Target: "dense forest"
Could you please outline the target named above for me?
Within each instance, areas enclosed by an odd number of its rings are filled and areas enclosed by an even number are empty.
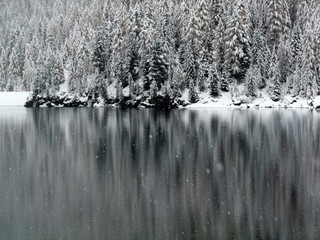
[[[1,0],[0,5],[0,91],[33,91],[35,95],[53,96],[59,92],[59,88],[63,83],[67,84],[68,92],[79,96],[93,94],[105,99],[111,96],[118,100],[122,99],[125,93],[132,99],[142,96],[152,98],[160,94],[179,99],[187,90],[190,102],[196,102],[201,92],[208,92],[213,97],[218,97],[221,93],[242,94],[251,99],[258,97],[258,91],[266,91],[272,100],[277,101],[286,95],[311,99],[319,94],[320,78],[320,5],[317,0],[187,0],[122,1],[100,0],[87,1],[83,0]]]

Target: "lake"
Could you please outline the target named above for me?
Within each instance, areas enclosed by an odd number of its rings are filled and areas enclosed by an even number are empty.
[[[320,113],[310,110],[283,110],[262,109],[258,110],[220,109],[176,110],[168,111],[73,108],[65,109],[44,109],[0,108],[0,239],[34,240],[41,239],[183,239],[320,239]]]

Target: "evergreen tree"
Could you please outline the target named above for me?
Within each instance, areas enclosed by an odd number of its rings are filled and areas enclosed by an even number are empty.
[[[281,92],[281,87],[280,83],[281,79],[279,64],[279,62],[276,51],[277,50],[273,49],[272,55],[269,72],[269,87],[268,91],[270,98],[274,101],[278,101],[280,100]]]
[[[118,79],[117,78],[116,93],[116,97],[117,101],[121,102],[123,98],[123,93],[122,82]]]
[[[46,92],[46,73],[43,56],[41,51],[40,50],[39,57],[37,60],[37,71],[36,76],[33,82],[33,88],[32,86],[33,92],[33,94],[37,96],[37,95],[42,94]]]
[[[297,9],[297,26],[302,29],[304,29],[304,27],[308,20],[309,14],[306,14],[310,12],[309,6],[311,1],[309,0],[300,0],[300,2]]]
[[[318,91],[318,87],[316,79],[315,72],[311,69],[310,68],[303,71],[302,70],[301,81],[304,85],[305,92],[300,92],[300,95],[308,99],[311,99],[317,96]]]
[[[248,19],[245,17],[240,15],[240,10],[242,10],[241,4],[236,7],[233,13],[228,22],[225,35],[225,51],[224,62],[227,75],[228,78],[233,78],[237,79],[237,81],[241,82],[245,75],[247,68],[249,67],[250,61],[249,50],[250,52],[250,37],[245,23],[244,25],[243,19]]]
[[[224,72],[222,72],[220,82],[220,88],[222,91],[227,92],[229,91],[229,84],[226,78],[226,75],[228,75]]]
[[[32,59],[30,55],[29,57],[27,57],[24,70],[23,77],[23,90],[30,91],[33,85],[33,82],[37,74],[37,73],[36,69],[35,64]]]
[[[194,84],[197,78],[198,72],[198,67],[199,69],[198,62],[198,58],[195,46],[195,43],[193,39],[192,39],[187,43],[185,52],[183,57],[184,59],[184,63],[183,61],[184,68],[186,75],[186,85],[188,87],[192,81],[194,86]]]
[[[292,57],[295,63],[299,64],[301,67],[302,44],[301,37],[302,33],[301,32],[301,28],[299,25],[295,25],[292,31],[291,38],[291,42],[290,40],[292,52]]]
[[[266,80],[268,72],[268,67],[270,63],[268,62],[271,58],[271,53],[268,46],[267,41],[263,34],[261,30],[262,26],[261,25],[255,29],[253,34],[251,51],[250,55],[252,59],[251,63],[254,63],[258,68],[260,72],[261,78],[257,83],[258,89],[262,89],[266,87]]]
[[[173,66],[172,80],[171,82],[172,90],[174,97],[181,97],[181,91],[186,87],[185,84],[185,75],[183,69],[183,67],[179,60],[176,60],[176,63],[174,67]]]
[[[259,69],[255,66],[251,65],[247,72],[245,80],[245,92],[247,97],[256,97],[257,94],[256,91],[257,82],[259,81],[259,78],[261,78],[261,74]]]
[[[293,63],[294,59],[293,59],[291,50],[290,43],[289,41],[282,38],[278,47],[278,53],[279,65],[281,77],[281,81],[282,83],[286,82],[288,75],[290,75],[293,70]]]
[[[5,55],[5,50],[0,48],[0,91],[1,91],[5,90],[7,82],[6,84],[6,79],[5,62],[6,60],[5,59],[6,53]]]
[[[154,81],[156,81],[158,89],[160,89],[162,84],[164,84],[168,79],[168,63],[163,51],[161,44],[161,39],[157,38],[155,34],[155,36],[154,43],[151,50],[147,63],[146,79],[144,82],[144,89],[148,89],[148,84],[150,87],[150,84]]]
[[[8,76],[7,91],[14,91],[14,89],[15,85],[19,83],[20,74],[18,73],[20,72],[19,68],[19,64],[17,55],[15,49],[13,49],[11,54],[10,57],[8,73]]]
[[[92,58],[93,64],[97,69],[98,67],[99,72],[102,73],[105,71],[106,60],[106,56],[105,54],[107,50],[106,49],[106,34],[103,27],[101,26],[100,26],[97,31],[95,37],[93,49],[93,56]]]
[[[123,69],[124,67],[124,73],[126,77],[123,83],[123,87],[127,87],[129,83],[128,79],[130,74],[132,75],[133,81],[137,81],[139,77],[139,68],[140,62],[139,47],[137,39],[135,32],[131,32],[129,35],[125,48],[125,53],[124,64]]]
[[[211,96],[216,97],[219,95],[219,82],[221,81],[220,78],[219,73],[215,64],[213,64],[210,68],[209,74],[210,92]]]
[[[219,22],[223,21],[224,15],[223,17],[224,13],[223,7],[221,1],[222,0],[213,0],[211,1],[210,10],[211,14],[210,25],[211,30],[215,30],[219,23]]]
[[[268,10],[267,21],[268,31],[267,31],[269,42],[271,46],[277,46],[281,37],[284,37],[285,40],[288,39],[289,30],[291,23],[289,13],[289,9],[286,1],[284,0],[271,0],[269,1]]]
[[[133,78],[131,74],[129,74],[128,83],[129,81],[129,97],[132,99],[134,97],[135,93],[135,84],[133,80]]]
[[[93,55],[92,59],[94,67],[98,68],[99,72],[100,73],[104,73],[105,77],[109,77],[110,75],[110,67],[111,63],[110,62],[112,55],[112,37],[110,36],[111,28],[111,24],[109,21],[105,21],[103,25],[99,27],[98,27],[97,31],[95,35],[93,50]],[[82,44],[82,53],[86,54],[86,49],[84,49],[84,44]]]
[[[212,58],[213,53],[213,49],[209,34],[205,34],[207,35],[205,36],[202,44],[202,48],[200,54],[200,61],[199,66],[198,79],[199,89],[200,91],[204,91],[205,90],[207,86],[206,82],[209,76],[209,69],[210,67],[213,63],[213,56]]]
[[[225,27],[223,21],[220,19],[216,28],[214,32],[213,46],[214,54],[213,52],[214,60],[217,65],[217,67],[220,73],[222,73],[224,66],[225,45]]]
[[[103,78],[103,75],[99,74],[96,77],[96,90],[104,100],[108,99],[108,92],[107,85],[108,87],[107,80]]]
[[[157,83],[154,79],[151,83],[150,88],[150,98],[153,99],[157,97],[158,93],[158,88]]]
[[[194,81],[190,81],[189,92],[189,101],[192,103],[196,103],[199,99],[198,95],[195,88]]]

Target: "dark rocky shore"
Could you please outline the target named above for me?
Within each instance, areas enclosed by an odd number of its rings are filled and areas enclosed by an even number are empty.
[[[159,95],[151,99],[147,97],[141,97],[134,99],[127,97],[123,97],[121,100],[112,98],[104,100],[100,98],[95,98],[91,96],[83,96],[79,97],[71,96],[63,96],[45,97],[36,95],[32,95],[32,96],[28,98],[26,104],[25,102],[25,107],[29,108],[50,107],[111,107],[116,106],[122,108],[144,108],[167,109],[172,109],[177,108],[180,106],[186,106],[190,104],[189,102],[182,99],[173,99],[168,96],[163,96]]]

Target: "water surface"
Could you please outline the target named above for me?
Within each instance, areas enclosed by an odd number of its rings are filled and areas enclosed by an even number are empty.
[[[319,211],[320,205],[320,114],[310,110],[232,110],[228,109],[198,110],[177,110],[166,112],[151,110],[89,109],[37,109],[8,108],[0,110],[0,239],[30,240],[35,239],[179,239],[320,239]]]

